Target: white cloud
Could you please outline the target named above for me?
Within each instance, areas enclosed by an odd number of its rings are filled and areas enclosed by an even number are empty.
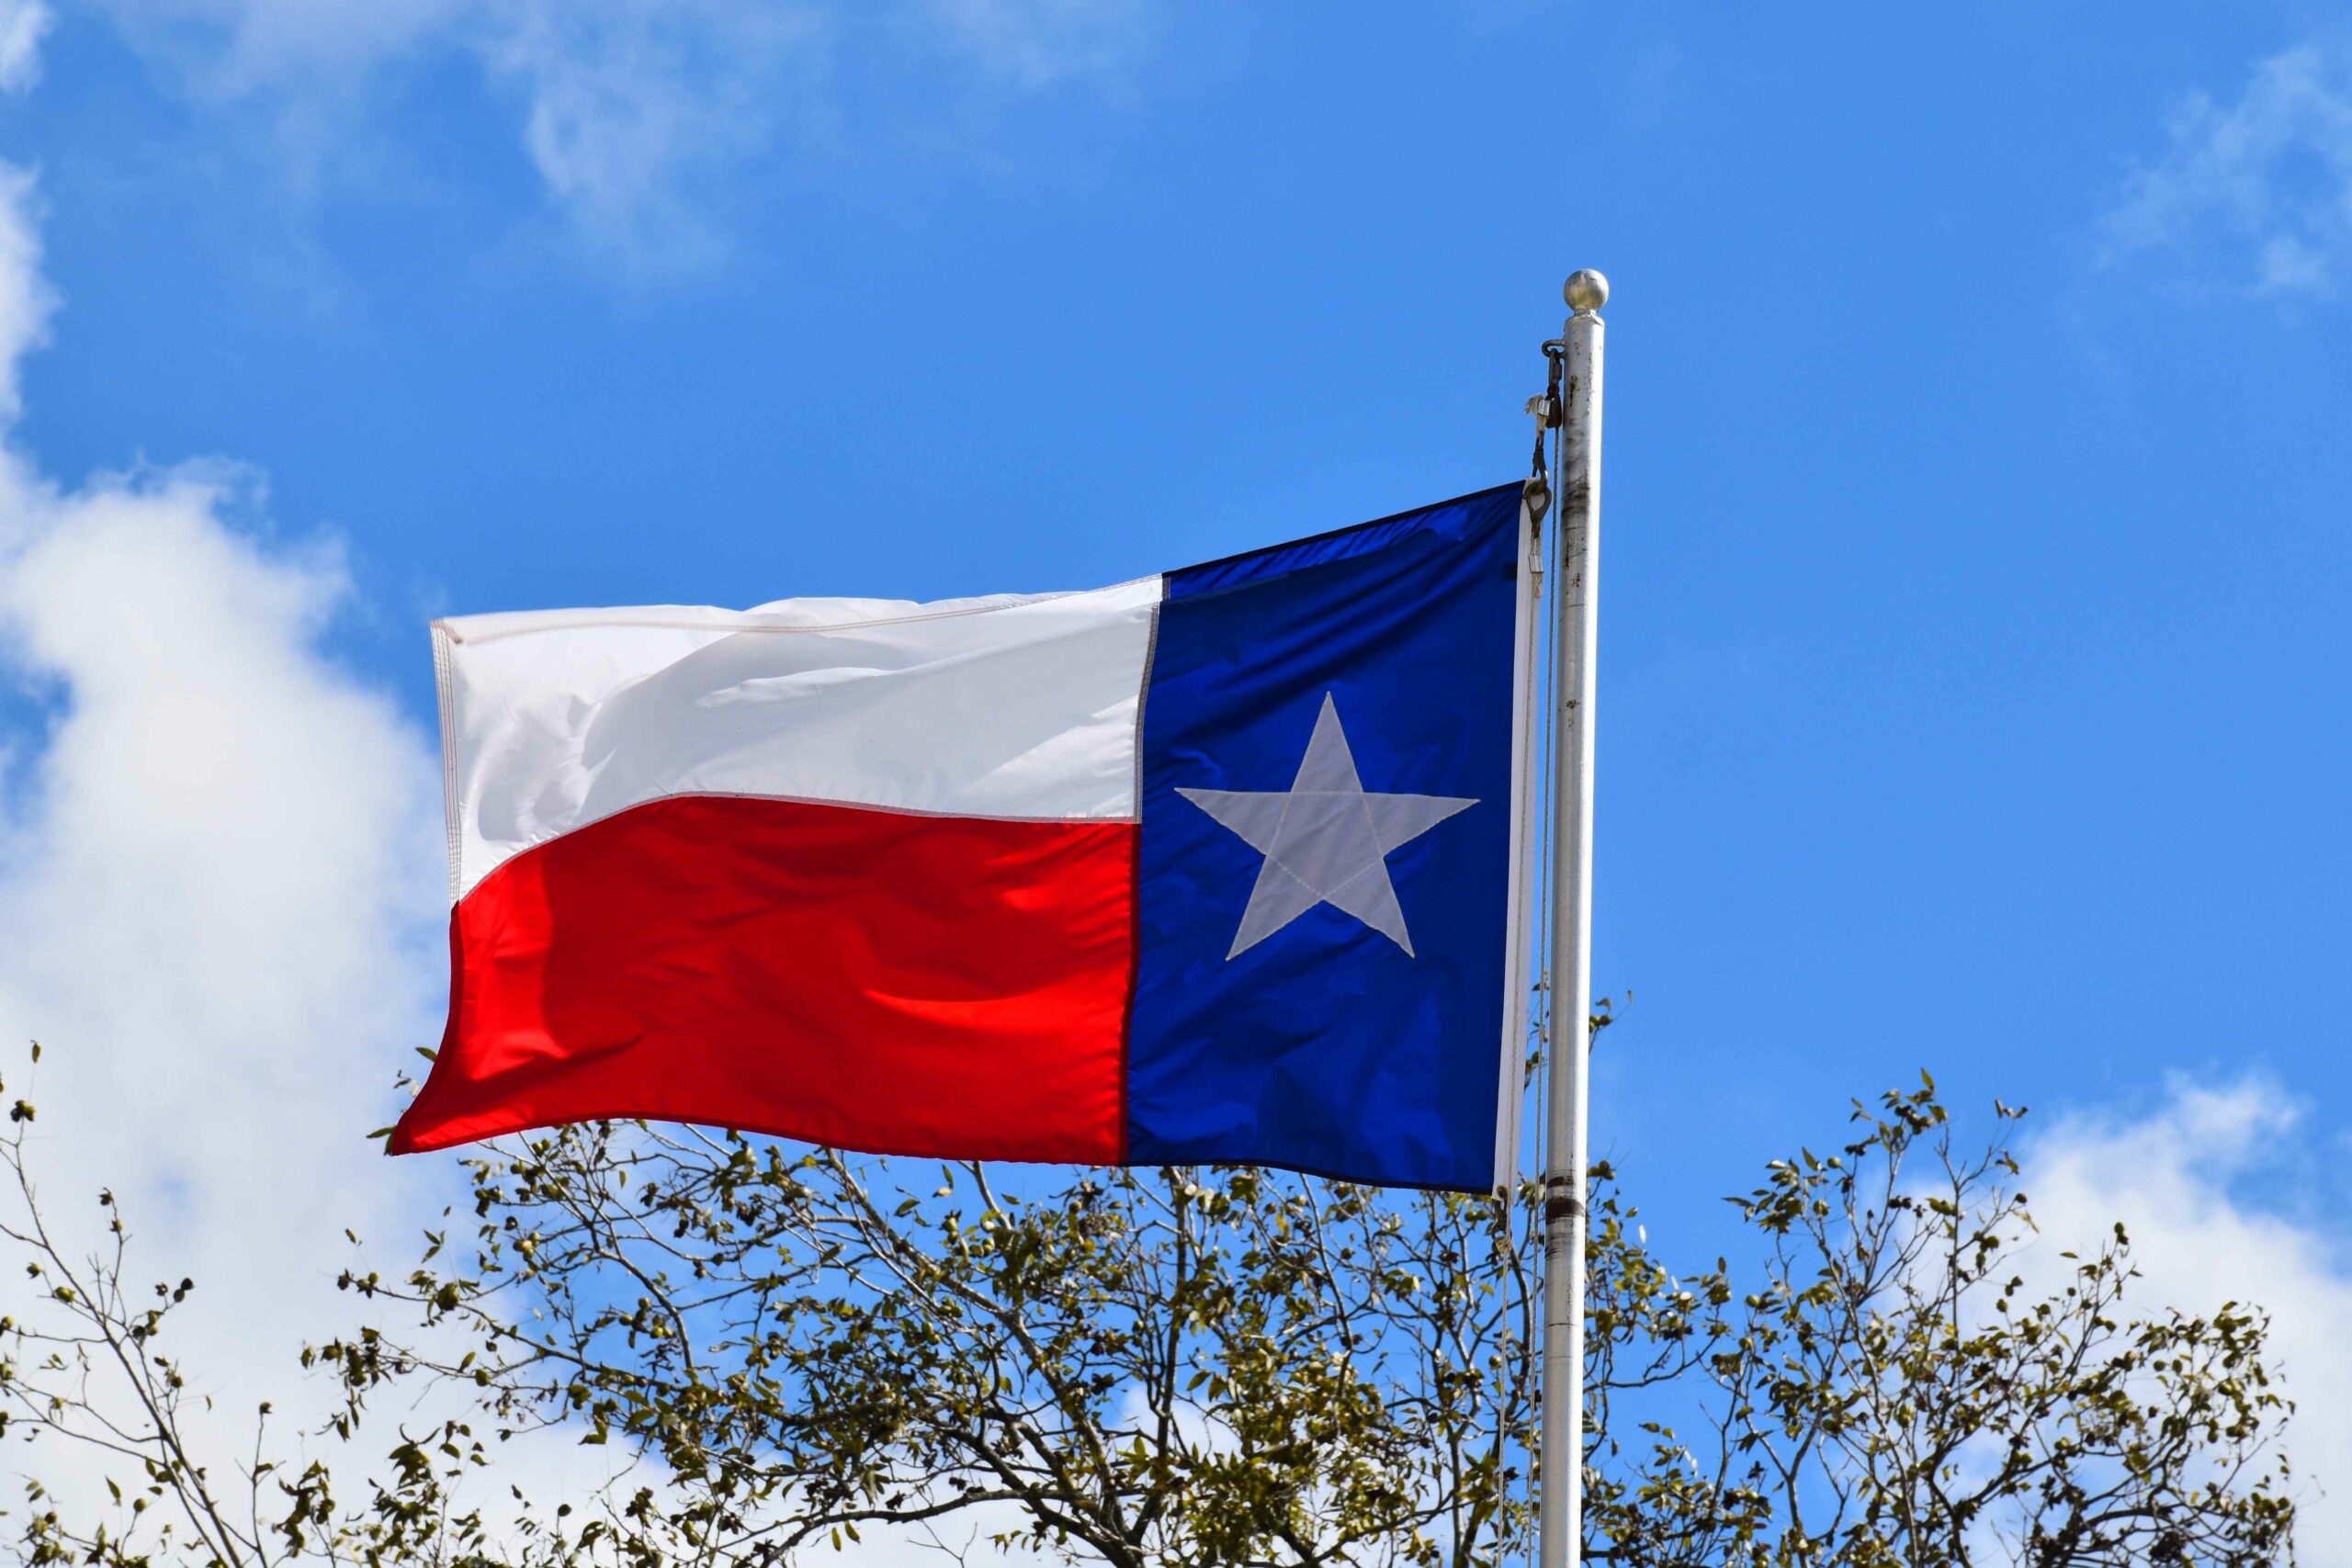
[[[2063,1116],[2027,1146],[2023,1184],[2042,1233],[2036,1251],[2095,1247],[2119,1220],[2126,1226],[2141,1273],[2125,1303],[2143,1314],[2164,1303],[2205,1313],[2228,1301],[2257,1303],[2272,1314],[2271,1347],[2297,1407],[2285,1444],[2301,1484],[2302,1561],[2320,1565],[2352,1563],[2352,1345],[2343,1330],[2352,1320],[2352,1280],[2337,1238],[2320,1227],[2239,1195],[2245,1186],[2295,1172],[2311,1156],[2302,1108],[2273,1085],[2247,1079],[2214,1089],[2176,1082],[2159,1108],[2138,1119],[2078,1113]]]
[[[2352,46],[2314,41],[2263,61],[2239,99],[2225,105],[2200,92],[2175,113],[2165,155],[2132,172],[2101,220],[2098,262],[2103,268],[2159,260],[2175,270],[2166,281],[2188,294],[2220,291],[2278,299],[2335,297],[2352,267]]]
[[[51,296],[41,276],[32,176],[0,164],[0,679],[49,712],[42,733],[18,739],[0,787],[0,1074],[42,1109],[31,1144],[46,1211],[63,1235],[96,1242],[101,1185],[123,1195],[141,1280],[194,1275],[199,1285],[173,1337],[228,1429],[246,1433],[260,1399],[315,1410],[292,1356],[302,1341],[351,1326],[352,1305],[332,1284],[348,1224],[404,1257],[436,1170],[387,1166],[364,1134],[389,1118],[390,1070],[437,1032],[442,904],[435,766],[422,729],[339,667],[321,644],[345,585],[333,549],[275,546],[243,518],[261,498],[253,476],[219,462],[102,476],[75,486],[47,479],[14,438],[19,360],[46,338]],[[19,1053],[35,1037],[49,1048],[37,1075]],[[5,1303],[20,1318],[39,1306],[17,1285]]]
[[[470,62],[495,89],[518,99],[520,142],[556,208],[586,241],[633,264],[666,266],[696,260],[720,246],[718,213],[750,165],[780,149],[804,158],[887,141],[902,131],[899,118],[935,114],[988,85],[1017,94],[1120,73],[1147,43],[1160,0],[98,0],[123,33],[164,68],[164,77],[215,103],[252,101],[282,115],[294,133],[280,139],[279,158],[308,175],[334,126],[365,111],[372,80],[406,62],[453,57]],[[838,134],[840,78],[872,81],[945,64],[946,74],[901,100],[883,93],[855,134]]]
[[[46,0],[0,0],[0,91],[19,92],[28,88],[38,79],[40,45],[53,23],[53,16]]]

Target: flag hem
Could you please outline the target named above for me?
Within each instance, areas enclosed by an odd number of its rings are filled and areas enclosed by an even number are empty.
[[[1528,908],[1535,880],[1530,863],[1534,840],[1530,770],[1534,764],[1532,729],[1535,691],[1533,676],[1538,629],[1535,597],[1540,570],[1538,521],[1522,502],[1514,627],[1510,808],[1510,864],[1507,887],[1506,987],[1498,1073],[1496,1147],[1490,1190],[1507,1198],[1515,1185],[1525,1096],[1523,1060],[1531,990],[1532,926]]]

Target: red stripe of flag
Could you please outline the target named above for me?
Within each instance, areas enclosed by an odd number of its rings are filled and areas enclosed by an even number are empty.
[[[471,890],[453,912],[450,1021],[430,1078],[393,1134],[393,1153],[444,1147],[517,1130],[610,1116],[699,1122],[885,1154],[1111,1163],[1122,1157],[1122,1043],[1133,965],[1133,823],[979,820],[764,799],[689,795],[639,806],[511,858]]]

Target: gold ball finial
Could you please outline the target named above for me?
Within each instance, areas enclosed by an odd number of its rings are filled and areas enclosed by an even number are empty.
[[[1604,275],[1597,270],[1588,268],[1576,271],[1566,279],[1563,291],[1565,300],[1571,310],[1579,312],[1597,310],[1606,304],[1610,294],[1610,286]]]

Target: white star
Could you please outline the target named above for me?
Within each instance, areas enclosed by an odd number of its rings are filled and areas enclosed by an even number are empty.
[[[1473,804],[1476,799],[1364,792],[1331,695],[1328,693],[1293,784],[1288,792],[1247,792],[1179,787],[1177,792],[1266,856],[1227,958],[1231,959],[1273,934],[1318,904],[1329,903],[1391,939],[1410,956],[1414,950],[1385,863],[1385,855]]]

